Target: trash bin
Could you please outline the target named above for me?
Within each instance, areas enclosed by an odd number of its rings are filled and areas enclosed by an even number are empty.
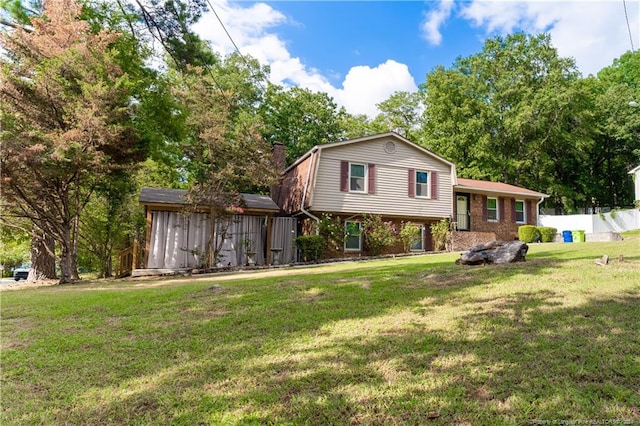
[[[569,243],[573,242],[572,233],[572,231],[566,230],[564,231],[562,231],[563,242],[565,243]]]
[[[573,242],[585,242],[585,231],[583,230],[575,230],[573,231],[572,232],[572,236]]]

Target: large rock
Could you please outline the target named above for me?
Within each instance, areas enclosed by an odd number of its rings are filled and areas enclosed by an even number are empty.
[[[462,253],[460,258],[456,260],[456,264],[474,265],[485,264],[498,264],[525,261],[525,257],[528,250],[528,245],[521,241],[493,241],[486,243],[477,245]]]

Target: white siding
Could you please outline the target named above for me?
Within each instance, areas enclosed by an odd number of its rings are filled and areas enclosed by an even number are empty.
[[[391,138],[383,139],[323,148],[320,155],[319,166],[314,184],[312,204],[309,210],[326,212],[363,213],[410,217],[449,218],[452,213],[453,193],[451,175],[451,166],[399,140]],[[340,161],[345,161],[376,164],[375,194],[340,192]],[[438,199],[409,198],[408,193],[408,172],[409,168],[427,171],[437,171]],[[394,142],[396,149],[395,153],[387,153],[384,148],[384,143],[390,140]]]

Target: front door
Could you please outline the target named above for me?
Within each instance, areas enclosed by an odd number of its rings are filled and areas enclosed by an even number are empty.
[[[462,195],[458,194],[456,197],[456,209],[457,215],[456,219],[457,223],[457,229],[462,230],[470,230],[469,211],[469,195]]]

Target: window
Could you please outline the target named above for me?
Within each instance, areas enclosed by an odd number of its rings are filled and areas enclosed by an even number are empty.
[[[422,251],[424,250],[423,245],[425,228],[424,225],[420,225],[420,237],[419,241],[416,241],[411,247],[411,251]]]
[[[425,171],[416,171],[416,178],[415,182],[416,186],[416,197],[422,197],[427,198],[430,196],[429,191],[429,173]]]
[[[345,250],[352,251],[361,251],[361,227],[360,222],[350,221],[345,221]]]
[[[498,221],[499,217],[498,216],[498,202],[497,198],[487,198],[487,220],[490,221]]]
[[[350,163],[349,184],[349,188],[351,192],[366,192],[366,165],[354,163]]]
[[[515,214],[516,222],[519,223],[524,223],[526,222],[525,211],[525,202],[522,200],[516,200],[515,203]]]

